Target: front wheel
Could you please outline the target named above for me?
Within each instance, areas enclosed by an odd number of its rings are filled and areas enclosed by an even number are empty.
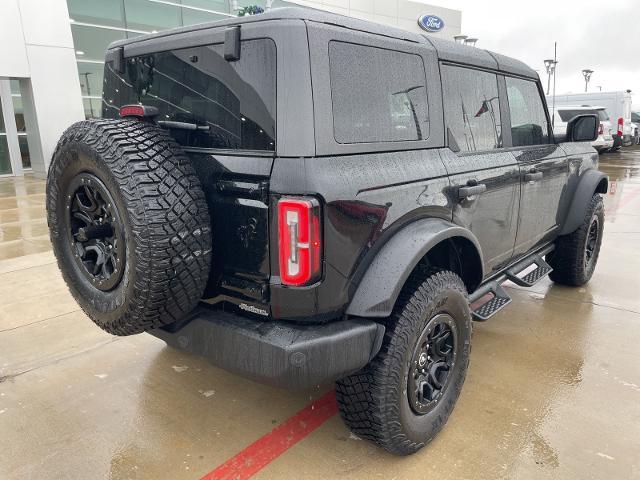
[[[372,362],[360,371],[337,382],[336,389],[338,403],[343,420],[359,436],[370,440],[394,454],[407,455],[415,452],[430,442],[443,427],[454,407],[463,385],[469,361],[471,333],[471,320],[464,283],[457,275],[449,271],[430,270],[420,275],[413,275],[406,284],[386,325],[386,332],[380,352]]]
[[[582,223],[579,228],[570,234],[559,237],[556,241],[555,249],[547,257],[547,261],[554,268],[549,277],[556,283],[573,286],[581,286],[590,280],[594,272],[599,255],[604,227],[604,205],[600,194],[594,194],[590,201]]]

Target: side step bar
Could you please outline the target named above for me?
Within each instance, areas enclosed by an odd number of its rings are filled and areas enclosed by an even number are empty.
[[[469,302],[471,307],[473,319],[477,321],[486,321],[513,301],[501,285],[508,280],[520,286],[530,287],[549,274],[553,269],[542,257],[551,252],[556,247],[552,244],[546,246],[516,263],[495,278],[482,285],[469,296]],[[537,267],[524,275],[519,274],[533,265]]]

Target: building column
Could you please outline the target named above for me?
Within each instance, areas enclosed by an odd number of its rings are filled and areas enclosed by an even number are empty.
[[[11,93],[10,80],[7,78],[0,77],[0,103],[2,106],[2,111],[4,122],[10,160],[13,175],[19,176],[23,175],[22,160],[18,141],[17,128],[15,121],[15,115]]]

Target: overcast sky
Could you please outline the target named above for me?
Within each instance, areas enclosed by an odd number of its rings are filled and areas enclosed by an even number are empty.
[[[558,60],[556,86],[556,93],[584,92],[584,80],[580,70],[587,68],[594,70],[589,86],[590,92],[601,85],[603,91],[632,89],[634,93],[634,105],[640,104],[640,0],[581,0],[541,0],[526,2],[519,2],[512,0],[416,0],[429,4],[462,10],[462,33],[479,39],[478,46],[520,59],[538,71],[546,87],[546,72],[543,62],[544,58],[553,58],[554,41],[558,41]]]

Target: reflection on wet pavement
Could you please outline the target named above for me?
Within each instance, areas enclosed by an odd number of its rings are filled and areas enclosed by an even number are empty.
[[[255,478],[406,478],[619,479],[640,478],[640,371],[638,360],[640,327],[640,149],[626,149],[621,153],[601,155],[601,168],[612,180],[610,193],[605,196],[607,219],[601,256],[592,282],[581,288],[561,287],[545,279],[530,290],[508,285],[515,302],[488,322],[475,324],[471,365],[460,401],[445,429],[430,446],[412,457],[398,459],[349,434],[337,415],[258,473]],[[6,252],[32,252],[2,245],[11,242],[30,242],[41,237],[44,217],[40,184],[24,181],[24,195],[13,195],[1,180],[0,223],[5,239],[0,241],[0,299],[0,479],[47,478],[151,478],[196,479],[210,471],[331,388],[327,386],[304,392],[290,392],[256,384],[211,366],[206,361],[172,350],[151,336],[111,337],[92,325],[67,292],[50,251],[21,257]]]

